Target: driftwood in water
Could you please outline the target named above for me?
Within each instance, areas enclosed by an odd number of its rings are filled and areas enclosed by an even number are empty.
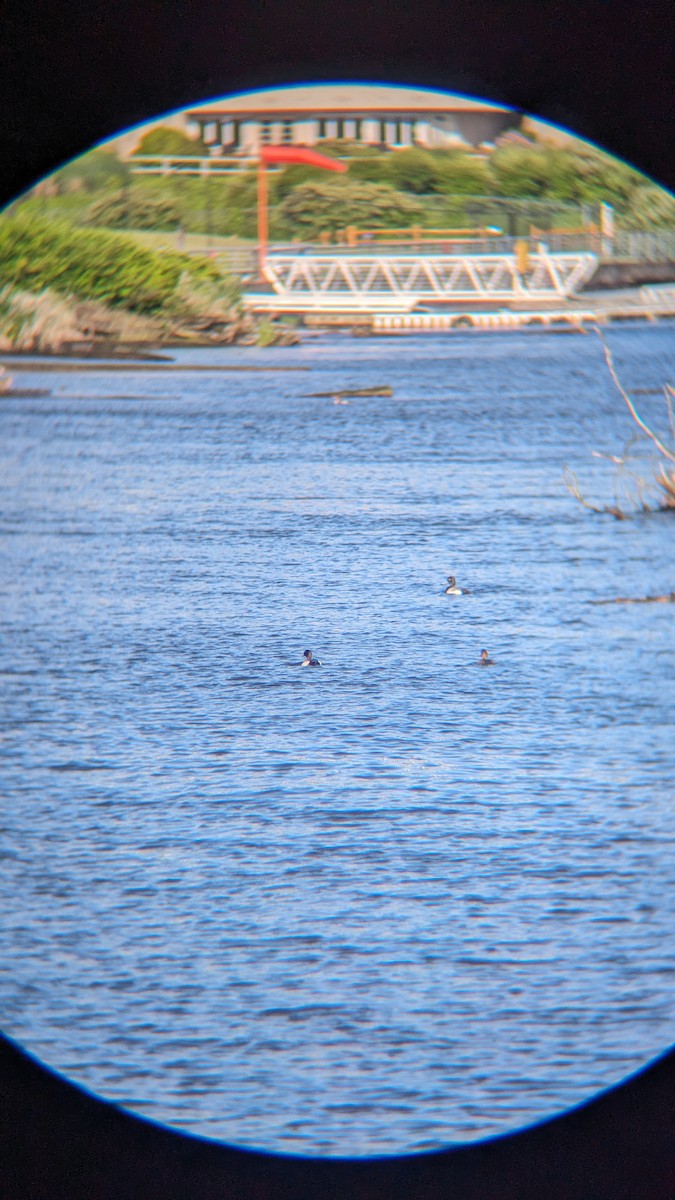
[[[675,591],[668,594],[639,597],[619,597],[606,599],[592,600],[589,602],[596,605],[601,605],[613,603],[625,603],[629,604],[636,603],[675,603]]]
[[[357,389],[345,389],[326,392],[308,394],[308,398],[330,398],[337,397],[342,398],[382,396],[387,397],[393,396],[393,389],[389,386],[376,387]]]
[[[11,388],[7,390],[0,391],[0,396],[4,397],[19,398],[34,398],[43,397],[51,394],[51,389],[33,389]]]

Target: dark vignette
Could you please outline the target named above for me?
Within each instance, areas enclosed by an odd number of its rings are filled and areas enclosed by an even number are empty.
[[[4,0],[0,46],[0,203],[4,203],[65,161],[131,125],[210,97],[254,87],[345,79],[445,88],[508,104],[570,128],[631,162],[662,184],[675,188],[672,129],[675,8],[664,0],[570,3],[554,0],[423,0],[415,6],[408,0],[267,0],[209,3],[204,0],[119,0],[113,5],[70,0]],[[2,1200],[335,1200],[441,1200],[672,1200],[675,1195],[675,1050],[629,1080],[564,1115],[516,1133],[444,1152],[375,1160],[291,1158],[241,1150],[177,1133],[131,1115],[66,1082],[4,1039],[0,1041],[0,1193]]]

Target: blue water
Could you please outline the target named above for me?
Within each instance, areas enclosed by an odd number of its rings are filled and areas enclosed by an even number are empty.
[[[182,363],[302,367],[262,372],[20,371],[17,385],[52,389],[44,399],[0,398],[2,538],[0,667],[3,681],[0,1024],[47,1064],[111,1100],[176,1127],[248,1146],[314,1154],[394,1154],[483,1137],[548,1116],[625,1077],[675,1040],[674,606],[590,603],[675,589],[674,514],[641,515],[622,522],[584,510],[563,486],[564,467],[575,469],[587,499],[612,504],[616,467],[591,453],[620,454],[634,427],[607,376],[597,338],[540,332],[457,333],[392,339],[315,338],[296,348],[179,351]],[[646,416],[668,430],[659,385],[675,377],[675,330],[664,325],[614,328],[608,334],[620,371]],[[339,405],[309,393],[385,384],[395,393]],[[442,595],[449,572],[472,594]],[[320,669],[297,666],[306,647],[323,661]],[[483,646],[496,661],[487,670],[476,665]]]

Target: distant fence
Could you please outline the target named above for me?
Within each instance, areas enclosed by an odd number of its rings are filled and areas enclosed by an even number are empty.
[[[651,231],[630,231],[620,230],[616,232],[610,257],[627,259],[646,262],[675,262],[675,229],[664,229]]]
[[[211,248],[206,244],[203,248],[193,248],[187,252],[191,257],[196,256],[202,257],[206,256],[217,260],[219,264],[228,274],[244,277],[257,272],[258,257],[256,248],[238,247]]]
[[[243,168],[255,165],[248,161],[243,164],[241,158],[223,156],[213,157],[166,155],[133,155],[128,162],[132,174],[145,175],[188,175],[204,177],[211,177],[236,174],[241,173]]]
[[[603,262],[626,260],[637,262],[656,263],[675,262],[675,229],[666,229],[659,231],[617,231],[613,240],[580,233],[543,235],[535,239],[493,236],[462,239],[461,245],[452,245],[452,239],[424,241],[424,253],[440,254],[459,253],[463,255],[516,253],[517,244],[527,242],[531,252],[536,252],[538,243],[542,242],[551,253],[570,252],[592,252]],[[206,245],[199,249],[194,249],[189,253],[214,256],[228,273],[242,277],[257,273],[257,252],[255,247],[227,247],[211,249]],[[379,241],[376,247],[365,243],[351,247],[344,245],[328,246],[313,243],[273,244],[268,248],[271,255],[277,253],[303,255],[329,252],[333,255],[372,255],[375,249],[386,255],[388,251],[386,243]],[[419,254],[422,247],[413,245],[404,246],[396,245],[396,257]]]

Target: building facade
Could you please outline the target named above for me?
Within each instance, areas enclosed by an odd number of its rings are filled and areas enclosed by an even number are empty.
[[[232,97],[185,111],[187,131],[200,136],[212,154],[255,158],[261,146],[268,144],[315,146],[333,139],[345,139],[378,149],[417,146],[429,148],[469,148],[492,144],[499,134],[518,125],[520,115],[505,107],[439,92],[372,85],[319,85],[287,88]]]

